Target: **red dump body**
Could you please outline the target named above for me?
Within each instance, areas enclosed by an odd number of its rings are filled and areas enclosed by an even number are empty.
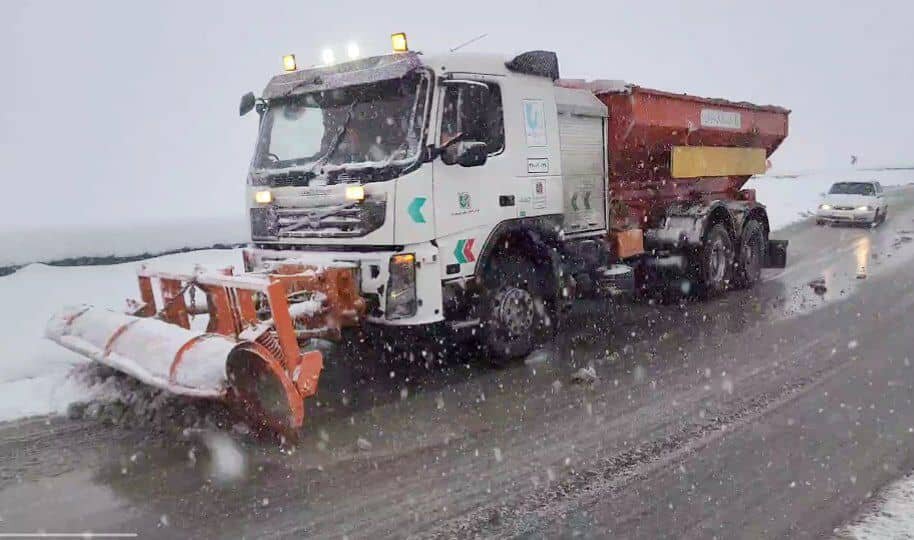
[[[789,110],[783,108],[677,94],[628,85],[623,88],[604,90],[593,88],[595,95],[609,108],[609,182],[613,200],[623,203],[627,210],[629,224],[649,227],[657,223],[670,203],[679,200],[739,199],[753,196],[739,191],[751,175],[679,178],[673,178],[671,171],[671,151],[673,147],[727,147],[764,149],[766,158],[774,152],[787,135]]]

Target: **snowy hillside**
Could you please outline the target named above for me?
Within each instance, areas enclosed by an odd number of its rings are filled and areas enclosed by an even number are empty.
[[[100,226],[89,228],[63,227],[47,228],[22,228],[0,227],[0,267],[26,264],[34,262],[48,262],[69,258],[82,257],[133,256],[147,253],[154,254],[186,248],[205,248],[220,244],[234,244],[246,242],[249,237],[245,215],[239,215],[237,219],[217,218],[199,218],[176,222],[129,224],[122,226]]]

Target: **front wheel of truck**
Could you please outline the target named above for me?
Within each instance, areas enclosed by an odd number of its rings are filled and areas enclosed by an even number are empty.
[[[498,366],[504,365],[511,360],[525,356],[531,352],[545,334],[550,325],[549,309],[543,293],[545,284],[543,276],[525,259],[517,257],[502,258],[493,270],[493,275],[487,288],[489,294],[484,302],[483,329],[483,341],[489,362]]]

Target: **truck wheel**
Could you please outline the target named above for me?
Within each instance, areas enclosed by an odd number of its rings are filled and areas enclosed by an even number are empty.
[[[525,356],[533,350],[548,324],[549,318],[542,292],[542,284],[538,282],[537,273],[530,263],[524,259],[503,260],[502,264],[493,269],[495,275],[488,288],[490,292],[483,318],[483,340],[491,363],[501,366],[513,359]]]
[[[740,288],[751,288],[760,280],[763,263],[766,241],[763,227],[759,221],[751,219],[744,226],[740,243],[740,250],[737,257],[735,276],[735,285]]]
[[[702,293],[711,296],[721,293],[726,289],[731,280],[733,267],[734,253],[733,241],[726,226],[721,223],[717,223],[707,232],[698,259],[699,284]]]

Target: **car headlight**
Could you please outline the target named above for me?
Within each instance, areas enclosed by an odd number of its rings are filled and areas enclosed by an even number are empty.
[[[819,209],[824,210],[828,210],[832,209],[832,206],[828,204],[821,204],[819,207]]]
[[[864,206],[859,206],[855,209],[858,211],[871,211],[872,209],[871,207],[867,205],[862,205]]]
[[[411,253],[392,255],[389,264],[389,274],[386,298],[386,319],[399,319],[414,316],[417,311],[417,304],[415,262],[415,255]]]

